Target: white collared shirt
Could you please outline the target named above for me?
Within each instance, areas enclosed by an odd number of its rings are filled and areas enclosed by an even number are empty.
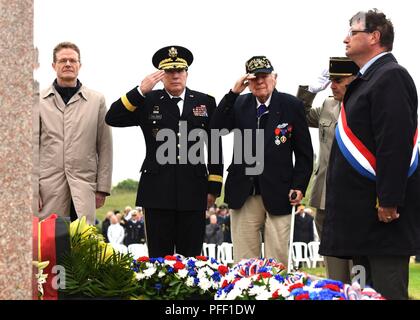
[[[374,57],[365,64],[359,71],[362,75],[366,72],[369,67],[377,60],[383,56],[391,52],[382,52]]]
[[[185,98],[186,90],[184,87],[184,90],[180,96],[179,96],[181,99],[177,104],[180,111],[180,115],[182,115]],[[140,94],[144,97],[144,95],[141,90],[139,85],[138,88],[137,88]],[[165,89],[165,90],[171,99],[174,97]]]
[[[184,90],[178,97],[182,99],[177,103],[177,104],[180,111],[180,115],[182,116],[183,109],[184,105],[186,91],[185,87]],[[171,95],[168,91],[165,90],[171,99],[176,96]]]
[[[258,99],[257,97],[256,100],[257,104],[256,107],[258,111],[258,107],[263,104],[267,107],[268,110],[270,103],[271,102],[272,94],[271,94],[265,103],[261,103]]]

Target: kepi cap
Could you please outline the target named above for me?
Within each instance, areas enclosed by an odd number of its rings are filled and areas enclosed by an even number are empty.
[[[346,77],[350,76],[355,75],[359,72],[359,68],[353,61],[346,57],[330,57],[329,68],[329,75],[330,79],[335,78]]]
[[[174,70],[179,69],[188,70],[188,67],[192,64],[193,60],[193,55],[190,50],[181,46],[171,45],[173,46],[168,46],[160,49],[153,55],[152,62],[154,66],[158,69],[163,70]]]
[[[245,65],[246,67],[246,73],[252,74],[259,73],[269,73],[273,72],[274,69],[270,61],[264,56],[254,56],[247,61]]]

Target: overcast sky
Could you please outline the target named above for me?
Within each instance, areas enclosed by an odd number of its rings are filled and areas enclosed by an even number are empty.
[[[278,75],[277,90],[295,95],[299,84],[312,84],[324,68],[328,67],[328,58],[332,56],[344,56],[343,40],[349,28],[348,19],[358,11],[377,8],[385,13],[394,23],[395,32],[394,53],[400,64],[407,68],[417,85],[420,80],[420,71],[418,43],[419,32],[418,15],[414,1],[377,0],[326,1],[300,0],[290,1],[268,0],[209,1],[189,0],[168,1],[106,0],[35,0],[35,45],[39,50],[40,67],[34,74],[43,89],[56,78],[52,68],[52,50],[57,43],[70,40],[80,46],[82,65],[79,77],[83,84],[104,94],[108,106],[122,95],[140,83],[145,76],[155,71],[150,59],[155,51],[164,46],[176,44],[189,48],[194,55],[194,62],[190,68],[187,86],[191,89],[211,94],[219,101],[241,75],[245,73],[244,62],[253,55],[266,55],[271,61]],[[145,154],[143,137],[140,128],[113,128],[114,158],[113,183],[129,178],[138,179],[140,167]],[[224,138],[225,159],[228,163],[231,158],[231,138]],[[318,138],[316,129],[311,129],[312,139],[316,153],[318,148]],[[319,106],[331,90],[327,90],[316,97],[315,103]]]

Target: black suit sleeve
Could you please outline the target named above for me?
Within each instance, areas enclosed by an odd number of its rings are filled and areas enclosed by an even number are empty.
[[[139,125],[139,120],[141,116],[142,112],[142,106],[144,106],[145,101],[145,97],[142,96],[136,87],[123,96],[113,103],[107,113],[105,118],[105,122],[109,125],[115,127],[124,127],[135,126]]]
[[[376,144],[377,176],[377,191],[380,205],[384,207],[392,207],[403,205],[404,201],[409,167],[413,149],[414,136],[417,126],[417,96],[414,83],[406,70],[401,68],[395,69],[388,70],[374,85],[371,98],[372,103],[371,116],[373,120],[372,128]]]
[[[220,129],[226,129],[230,131],[234,129],[235,125],[234,112],[233,107],[238,96],[238,94],[234,93],[230,90],[228,94],[226,94],[219,104],[212,119],[211,124],[211,128],[222,130]]]
[[[292,147],[295,157],[295,165],[293,171],[292,189],[300,190],[304,195],[312,173],[313,165],[313,150],[309,130],[305,116],[303,103],[299,101],[292,106],[295,115],[294,128],[293,127],[294,137],[292,140]]]

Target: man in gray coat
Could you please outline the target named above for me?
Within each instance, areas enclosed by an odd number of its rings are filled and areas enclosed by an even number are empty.
[[[325,70],[322,75],[318,78],[318,84],[309,86],[299,86],[297,97],[304,101],[306,116],[309,127],[319,128],[319,157],[313,175],[313,184],[309,201],[309,205],[317,209],[315,218],[316,228],[320,237],[322,233],[322,228],[325,216],[326,176],[327,168],[336,125],[341,107],[341,102],[346,91],[347,86],[355,77],[359,69],[358,66],[347,57],[331,57],[329,63],[329,70]],[[352,264],[350,260],[331,257],[324,257],[325,261],[327,277],[333,279],[349,283]],[[321,107],[316,108],[312,108],[313,101],[317,93],[327,88],[330,83],[333,96],[328,97],[323,103]]]
[[[80,217],[84,215],[89,223],[93,224],[95,220],[95,209],[103,206],[106,196],[110,194],[112,173],[112,140],[110,127],[105,124],[106,105],[103,95],[84,86],[78,79],[78,75],[81,65],[79,48],[74,43],[64,42],[59,44],[54,48],[52,66],[58,76],[51,86],[41,92],[39,104],[39,208],[39,217],[44,218],[53,213],[64,216]]]

